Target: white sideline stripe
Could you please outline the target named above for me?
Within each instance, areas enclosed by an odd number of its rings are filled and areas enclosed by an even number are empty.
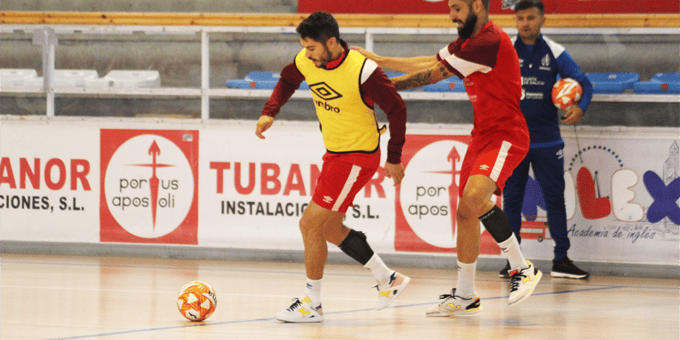
[[[336,202],[332,208],[333,211],[338,211],[340,207],[343,203],[350,191],[352,187],[356,181],[361,170],[361,167],[357,166],[358,165],[353,165],[347,180],[339,196],[336,201]]]
[[[497,181],[506,159],[508,155],[508,151],[512,145],[511,142],[503,141],[498,155],[490,176],[493,181]]]

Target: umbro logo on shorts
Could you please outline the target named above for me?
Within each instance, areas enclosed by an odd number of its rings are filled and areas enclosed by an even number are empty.
[[[333,202],[333,198],[329,196],[324,196],[323,200],[325,203],[329,203],[329,204]]]
[[[480,165],[480,169],[485,171],[489,169],[490,167],[488,165],[484,164],[482,165]]]

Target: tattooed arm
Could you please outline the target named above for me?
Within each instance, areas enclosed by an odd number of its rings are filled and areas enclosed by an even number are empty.
[[[389,79],[394,83],[395,87],[398,91],[420,87],[427,85],[436,83],[453,75],[443,64],[439,63],[425,70],[420,71],[402,76]]]
[[[398,91],[408,89],[420,87],[427,85],[436,83],[455,74],[447,69],[445,65],[438,61],[436,56],[427,56],[406,58],[388,57],[379,56],[364,49],[359,47],[351,46],[352,49],[357,51],[369,59],[374,61],[382,68],[388,68],[410,73],[406,75],[389,79],[393,82]]]
[[[398,57],[386,57],[377,55],[360,47],[352,46],[351,49],[356,50],[367,58],[376,62],[380,67],[384,69],[386,68],[408,73],[426,70],[438,64],[436,57],[432,56],[426,56],[402,58]]]

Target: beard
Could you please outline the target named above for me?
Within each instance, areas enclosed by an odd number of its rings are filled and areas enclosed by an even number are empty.
[[[470,37],[474,31],[476,23],[477,23],[478,17],[475,13],[472,12],[472,8],[468,16],[463,24],[463,27],[458,29],[458,34],[460,38],[465,40],[466,39],[470,38]]]
[[[327,46],[324,46],[324,51],[321,56],[317,59],[311,59],[310,57],[310,60],[315,61],[320,63],[318,66],[315,62],[315,66],[318,68],[325,68],[328,62],[330,61],[331,57],[330,51]]]

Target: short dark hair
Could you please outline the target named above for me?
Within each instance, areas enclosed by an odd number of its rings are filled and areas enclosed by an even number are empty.
[[[539,11],[541,16],[545,15],[544,14],[544,4],[539,0],[521,0],[521,1],[516,4],[515,3],[514,10],[516,11],[520,10],[524,10],[532,8],[537,8]]]
[[[481,0],[482,3],[486,10],[488,11],[489,9],[490,0]],[[475,0],[464,0],[468,5],[469,8],[471,8],[472,4]]]
[[[327,12],[317,11],[312,14],[301,22],[296,29],[297,33],[299,33],[302,39],[310,38],[318,42],[324,43],[333,37],[339,40],[339,25],[333,16]]]

